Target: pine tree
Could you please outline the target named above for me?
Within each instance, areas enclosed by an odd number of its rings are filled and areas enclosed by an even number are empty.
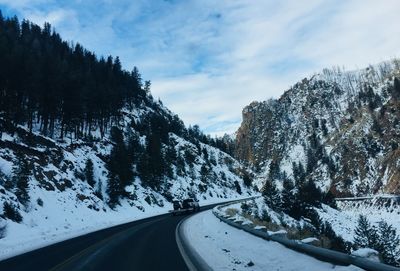
[[[286,213],[290,215],[290,216],[295,215],[294,213],[296,201],[296,196],[294,188],[295,188],[293,183],[289,178],[285,178],[283,181],[283,189],[281,193],[282,203],[282,210]]]
[[[385,263],[391,265],[396,266],[400,266],[400,238],[397,234],[396,229],[391,225],[384,221],[380,221],[378,229],[379,235],[379,251],[382,258]]]
[[[314,180],[310,179],[308,180],[298,187],[299,191],[299,198],[302,202],[303,201],[306,206],[312,206],[319,207],[322,199],[322,194],[318,187],[316,186]]]
[[[22,217],[17,208],[13,205],[6,201],[3,205],[3,213],[5,217],[9,219],[18,223],[22,222]]]
[[[236,180],[235,179],[234,183],[237,193],[241,195],[242,193],[242,192],[239,182]]]
[[[332,192],[329,190],[323,197],[322,202],[335,209],[337,209],[337,207],[336,203],[335,198]]]
[[[210,170],[207,164],[203,164],[201,167],[200,171],[201,181],[204,183],[208,183],[209,181],[209,176]]]
[[[370,223],[366,217],[362,215],[360,215],[358,219],[358,224],[355,230],[354,245],[358,248],[371,248],[379,251],[379,246],[378,242],[379,236],[378,236],[376,228],[370,224]]]
[[[350,249],[350,244],[344,241],[344,239],[340,236],[338,236],[332,228],[332,227],[329,222],[325,222],[322,227],[321,229],[321,233],[327,237],[328,237],[331,243],[331,247],[330,248],[334,250],[346,253],[348,253]]]
[[[317,163],[318,162],[314,152],[312,148],[308,148],[307,151],[307,155],[306,153],[307,160],[306,169],[308,174],[310,174],[313,170]]]
[[[399,98],[400,100],[400,79],[397,77],[395,77],[394,80],[394,82],[392,94],[393,98],[398,100]]]
[[[108,190],[106,190],[109,197],[108,202],[109,205],[113,210],[118,203],[119,205],[119,198],[121,194],[120,187],[120,182],[118,178],[113,172],[109,172],[108,178],[107,189]]]
[[[250,187],[252,183],[253,180],[252,180],[251,176],[247,171],[243,169],[241,172],[242,172],[242,176],[244,185],[248,187]]]
[[[93,163],[91,159],[87,159],[84,171],[86,182],[92,187],[94,187],[95,183],[94,176],[94,170]]]
[[[278,160],[272,160],[270,164],[269,169],[268,178],[275,181],[278,180],[280,180],[282,176],[281,173],[280,168],[280,164]]]
[[[275,182],[270,179],[267,179],[262,189],[262,194],[265,202],[269,207],[273,209],[278,210],[281,208],[281,198],[278,190],[276,187]]]
[[[30,172],[31,174],[30,166],[28,160],[21,156],[18,156],[17,166],[13,169],[13,175],[14,182],[16,185],[16,189],[15,194],[20,202],[24,205],[27,205],[30,199],[29,192],[29,182]]]
[[[112,183],[116,182],[115,183],[115,189],[120,196],[125,196],[124,190],[126,186],[130,185],[133,181],[133,177],[132,166],[130,162],[128,152],[124,140],[123,135],[121,130],[114,126],[111,131],[111,139],[114,143],[114,145],[109,156],[106,166],[110,173],[109,175],[112,179],[108,180]]]

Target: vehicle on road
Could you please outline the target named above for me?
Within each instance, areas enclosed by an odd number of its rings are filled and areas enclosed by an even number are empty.
[[[185,213],[196,212],[200,210],[199,202],[192,198],[189,198],[182,201],[174,200],[173,203],[173,210],[170,211],[174,216],[178,214]]]

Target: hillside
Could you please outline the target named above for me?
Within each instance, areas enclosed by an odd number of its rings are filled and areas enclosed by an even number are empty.
[[[78,44],[72,45],[62,40],[49,24],[42,28],[27,21],[19,22],[17,18],[4,18],[0,16],[0,211],[1,258],[29,249],[97,229],[143,217],[165,212],[172,208],[171,200],[195,197],[202,204],[222,201],[254,194],[251,184],[251,173],[227,153],[222,141],[203,134],[197,126],[186,128],[181,120],[164,106],[161,101],[154,101],[150,91],[151,81],[143,82],[137,67],[131,72],[123,71],[118,57],[99,58]]]
[[[278,99],[252,103],[243,109],[243,120],[236,137],[235,155],[238,159],[251,165],[258,173],[259,188],[268,179],[281,180],[288,177],[294,181],[299,174],[313,180],[324,191],[330,191],[336,196],[359,196],[380,193],[400,193],[399,164],[400,125],[399,101],[400,95],[400,63],[398,59],[355,71],[344,71],[338,68],[324,71],[295,84]]]

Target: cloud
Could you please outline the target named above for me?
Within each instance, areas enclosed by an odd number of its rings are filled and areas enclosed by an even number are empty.
[[[238,0],[144,1],[78,0],[66,1],[44,0],[20,0],[8,1],[0,0],[0,8],[5,9],[9,15],[15,13],[40,24],[46,21],[52,23],[65,39],[77,41],[100,55],[119,55],[125,68],[129,70],[138,65],[144,78],[152,80],[152,92],[155,97],[160,97],[167,106],[184,120],[186,124],[199,124],[206,132],[214,134],[233,133],[240,124],[242,108],[254,100],[264,100],[270,97],[279,97],[289,86],[321,69],[338,65],[353,69],[400,55],[400,29],[400,3],[396,0],[363,0],[336,1],[332,0],[310,0],[306,2],[291,0],[274,1],[256,0],[252,1]]]

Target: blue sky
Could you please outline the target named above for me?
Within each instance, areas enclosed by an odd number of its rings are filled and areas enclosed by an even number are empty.
[[[235,132],[241,121],[241,112],[244,106],[255,100],[261,101],[272,97],[276,98],[297,81],[327,67],[344,66],[348,69],[356,69],[388,59],[400,56],[400,0],[308,0],[304,1],[290,0],[217,0],[75,0],[65,1],[43,0],[0,0],[0,7],[5,15],[16,15],[41,25],[46,21],[51,23],[64,39],[79,42],[99,55],[119,56],[124,67],[130,71],[136,65],[146,80],[152,80],[152,95],[159,98],[188,124],[198,124],[205,132],[218,135]]]

